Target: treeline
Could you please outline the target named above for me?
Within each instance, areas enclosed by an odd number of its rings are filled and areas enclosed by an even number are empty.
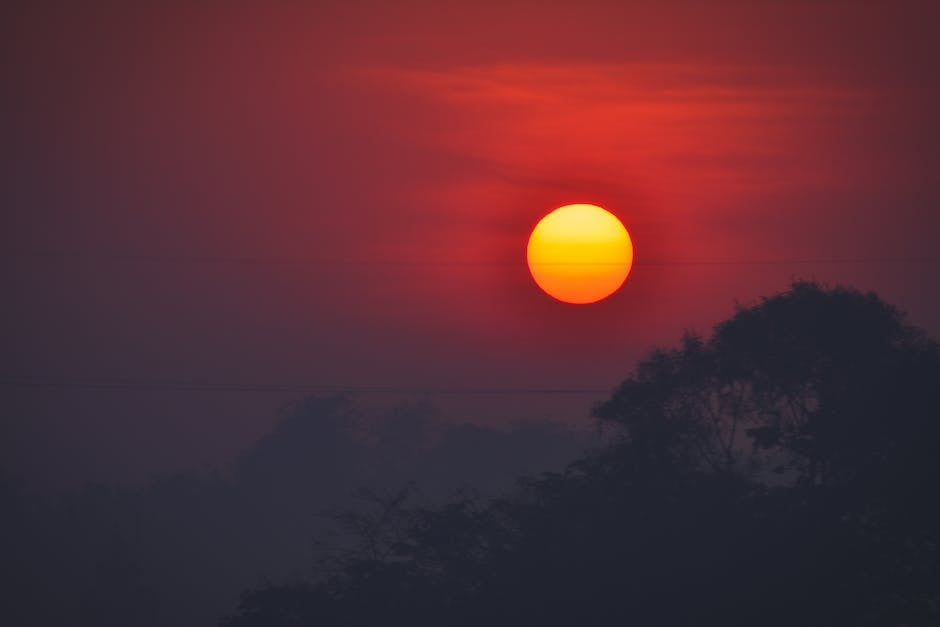
[[[232,467],[216,473],[206,472],[165,476],[135,488],[96,485],[59,499],[25,492],[14,481],[0,479],[0,624],[22,627],[90,626],[177,627],[212,625],[236,606],[240,592],[265,581],[281,582],[318,577],[324,557],[351,546],[346,524],[333,516],[406,486],[421,503],[441,502],[458,487],[481,494],[496,494],[511,484],[516,475],[561,467],[593,442],[589,433],[573,433],[546,425],[531,425],[502,430],[470,425],[442,425],[429,408],[418,405],[366,410],[352,398],[307,398],[288,408],[275,431],[244,452]]]
[[[873,295],[798,281],[787,291],[738,311],[707,339],[688,334],[677,348],[653,352],[593,415],[620,434],[614,443],[567,466],[564,471],[521,478],[517,493],[499,498],[459,497],[440,507],[410,503],[407,490],[374,499],[370,508],[340,518],[358,543],[337,553],[317,576],[286,585],[265,585],[245,593],[237,611],[222,623],[226,627],[421,625],[603,625],[926,626],[940,624],[940,360],[936,344],[904,322],[902,314]]]

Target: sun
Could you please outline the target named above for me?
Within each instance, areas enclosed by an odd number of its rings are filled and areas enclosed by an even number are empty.
[[[533,229],[528,241],[527,250],[528,267],[535,282],[546,293],[559,301],[575,304],[593,303],[608,297],[619,289],[629,274],[633,261],[633,245],[629,234],[620,220],[607,210],[592,204],[570,204],[555,209],[540,220]]]

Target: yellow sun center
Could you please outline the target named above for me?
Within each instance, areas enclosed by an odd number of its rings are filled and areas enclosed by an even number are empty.
[[[592,204],[571,204],[556,209],[541,219],[531,233],[527,248],[527,260],[532,277],[540,288],[552,297],[567,303],[583,304],[596,302],[612,294],[622,285],[630,271],[633,260],[633,245],[627,230],[616,216],[602,208]]]

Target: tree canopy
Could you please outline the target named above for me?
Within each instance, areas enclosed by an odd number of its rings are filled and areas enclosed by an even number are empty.
[[[738,310],[707,338],[688,333],[676,348],[653,351],[593,414],[617,433],[614,442],[560,471],[521,479],[516,493],[488,501],[465,495],[440,508],[410,506],[405,492],[373,500],[374,509],[342,518],[361,532],[362,549],[342,555],[322,578],[289,586],[270,586],[246,593],[237,613],[222,622],[227,627],[307,625],[519,625],[627,624],[648,625],[936,625],[940,619],[940,508],[935,497],[940,470],[940,360],[936,344],[905,322],[901,313],[872,294],[798,281],[787,291]]]

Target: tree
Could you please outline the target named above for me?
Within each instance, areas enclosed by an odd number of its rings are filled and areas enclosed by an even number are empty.
[[[782,473],[792,481],[824,486],[850,481],[872,470],[872,465],[905,462],[912,447],[917,448],[926,434],[935,441],[938,425],[936,420],[938,371],[937,348],[922,332],[904,324],[900,312],[873,295],[842,288],[828,290],[814,283],[797,282],[786,292],[739,310],[732,318],[718,325],[709,340],[687,334],[679,349],[654,351],[594,414],[602,423],[617,425],[635,453],[669,464],[728,473]]]
[[[798,281],[787,291],[739,310],[707,339],[687,334],[677,349],[653,351],[596,411],[596,419],[619,430],[620,437],[608,448],[582,458],[559,472],[521,480],[516,494],[486,502],[461,499],[441,508],[403,509],[395,502],[395,540],[349,563],[336,576],[307,588],[273,589],[246,596],[239,613],[225,624],[236,627],[259,624],[426,625],[553,625],[626,623],[666,625],[934,625],[940,620],[940,517],[935,497],[940,470],[940,362],[936,345],[903,321],[902,314],[873,295]],[[258,622],[281,592],[305,613],[292,615],[293,623]],[[374,526],[368,526],[363,546],[374,547]]]

